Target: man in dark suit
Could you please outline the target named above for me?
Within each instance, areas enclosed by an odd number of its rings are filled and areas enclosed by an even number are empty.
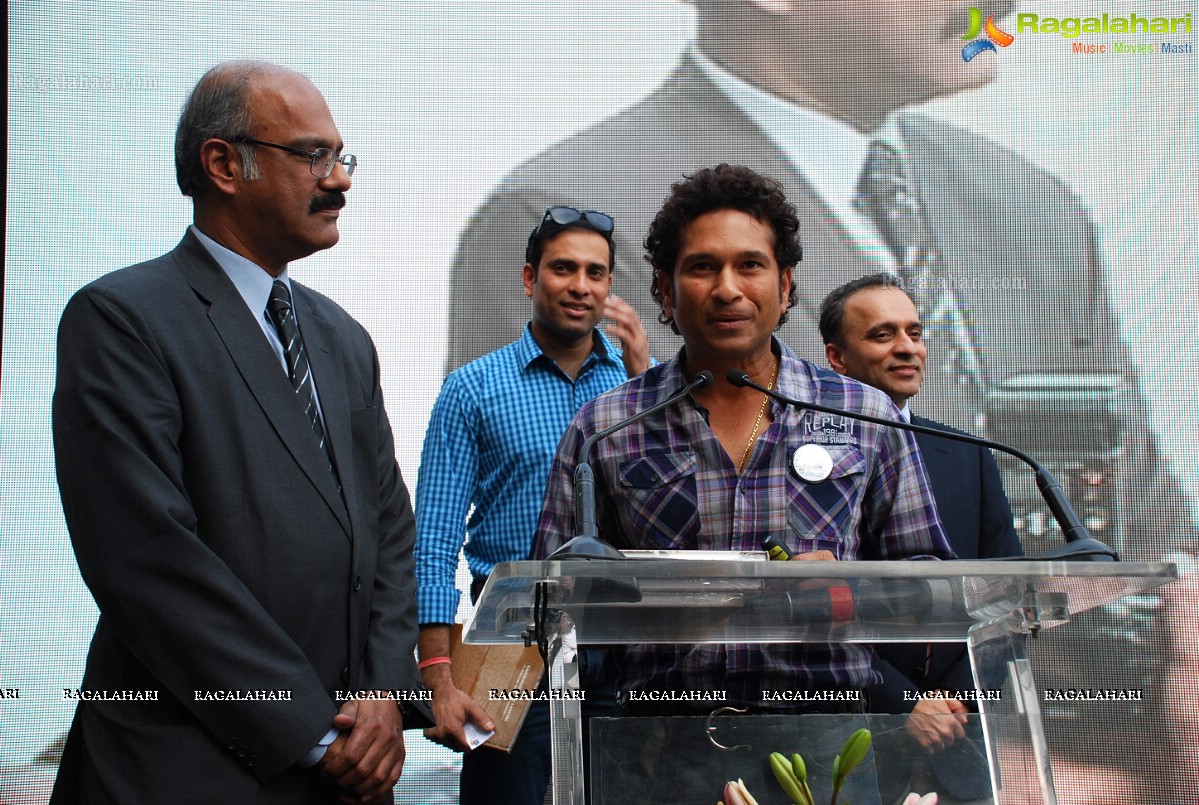
[[[247,803],[388,802],[404,761],[402,702],[420,689],[413,656],[416,634],[413,560],[414,522],[381,395],[378,360],[369,334],[334,302],[288,278],[288,264],[338,242],[338,217],[354,166],[322,95],[306,77],[258,62],[230,62],[210,69],[192,92],[179,121],[176,143],[177,182],[194,203],[194,223],[175,250],[152,261],[110,273],[76,293],[60,322],[53,424],[57,473],[64,511],[81,573],[101,610],[52,801],[100,803]]]
[[[923,327],[916,305],[894,274],[880,273],[854,280],[834,290],[822,303],[819,325],[831,369],[884,391],[900,409],[900,418],[925,427],[946,428],[941,423],[911,413],[908,401],[920,392],[928,351],[923,338]],[[958,644],[882,644],[875,646],[875,665],[884,682],[870,689],[870,704],[874,711],[910,715],[906,723],[907,733],[922,750],[937,753],[945,751],[966,734],[961,723],[972,708],[952,695],[976,690],[965,646]],[[1023,555],[996,461],[987,448],[917,432],[916,439],[922,453],[939,514],[954,552],[961,559],[991,558]],[[979,799],[990,795],[985,763],[969,765],[970,752],[958,751],[951,774],[937,777],[936,790],[966,799]],[[947,698],[919,698],[922,693],[934,693]],[[934,771],[946,768],[944,763],[934,763]]]

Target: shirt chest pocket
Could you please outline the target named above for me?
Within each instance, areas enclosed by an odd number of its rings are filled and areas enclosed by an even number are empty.
[[[620,496],[624,510],[615,515],[628,526],[629,547],[640,548],[682,549],[694,547],[697,543],[700,522],[699,518],[696,473],[698,461],[695,452],[679,452],[645,456],[622,463],[619,469]]]
[[[791,504],[788,509],[788,525],[790,529],[792,546],[798,553],[823,549],[831,551],[839,558],[857,543],[857,534],[850,532],[856,525],[868,478],[866,458],[858,448],[850,446],[828,446],[827,450],[832,460],[832,466],[827,478],[819,481],[805,481],[791,468],[788,473],[787,488]]]

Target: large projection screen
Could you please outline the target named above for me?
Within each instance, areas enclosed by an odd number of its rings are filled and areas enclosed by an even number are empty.
[[[979,310],[997,354],[1031,332],[1040,347],[995,364],[988,380],[1005,393],[948,415],[954,424],[1021,441],[1066,474],[1126,558],[1177,561],[1183,578],[1158,594],[1123,603],[1046,634],[1030,649],[1039,678],[1050,688],[1137,688],[1142,700],[1045,704],[1059,790],[1066,803],[1195,802],[1199,629],[1199,494],[1199,344],[1193,315],[1199,294],[1197,90],[1192,3],[1026,2],[998,22],[1016,41],[967,63],[961,57],[969,3],[915,2],[904,25],[893,21],[898,2],[844,2],[834,26],[825,3],[527,2],[414,2],[322,4],[258,0],[244,3],[8,3],[8,158],[0,431],[0,803],[44,802],[74,706],[62,693],[78,686],[97,611],[72,557],[55,483],[50,426],[57,322],[71,293],[109,271],[160,255],[176,245],[191,219],[190,203],[175,187],[172,147],[178,112],[195,81],[210,65],[232,58],[266,59],[300,70],[324,92],[349,150],[360,159],[336,246],[291,267],[292,276],[336,300],[369,329],[378,347],[399,465],[414,488],[426,421],[446,370],[518,335],[508,318],[487,311],[519,304],[523,241],[549,202],[599,208],[614,215],[619,231],[615,291],[639,307],[657,359],[670,358],[680,342],[658,322],[637,246],[672,179],[708,164],[689,164],[660,118],[711,136],[696,158],[758,165],[771,142],[751,126],[728,127],[728,107],[706,108],[695,99],[713,87],[670,77],[695,49],[698,19],[718,6],[755,6],[780,14],[779,26],[821,39],[794,43],[838,57],[847,92],[862,91],[854,72],[887,52],[927,59],[929,99],[903,113],[954,127],[979,156],[953,152],[943,181],[978,188],[963,216],[1012,215],[991,229],[1006,232],[1005,242],[964,244],[981,255],[975,273],[998,253],[1018,255],[1004,277],[971,275]],[[403,803],[455,802],[457,756],[410,734],[409,758],[395,796]],[[1100,322],[1062,321],[1061,295],[1082,286],[1055,259],[1066,253],[1094,269]],[[806,257],[794,276],[801,289],[822,271],[818,220],[801,231]],[[799,315],[781,335],[805,358],[824,363]],[[1028,551],[1052,539],[1030,508],[1019,524]],[[1030,502],[1026,477],[1003,466],[1017,516]],[[1119,30],[1112,19],[1185,20],[1172,30]],[[633,130],[600,122],[640,102]],[[1057,201],[1034,198],[1029,177],[1052,184]],[[1066,217],[1095,241],[1068,242],[1061,228]],[[646,166],[666,166],[661,186],[645,188]],[[1084,426],[1087,417],[1111,420],[1101,439]],[[1053,243],[1041,263],[1022,245]],[[1106,19],[1107,30],[1085,30],[1086,18]],[[778,176],[795,198],[798,175]],[[748,40],[747,29],[729,28],[729,40]],[[937,96],[939,84],[969,89]]]

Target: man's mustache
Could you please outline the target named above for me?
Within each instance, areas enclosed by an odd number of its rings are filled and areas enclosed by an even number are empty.
[[[341,191],[333,191],[313,199],[310,205],[310,212],[315,213],[327,209],[340,209],[345,206],[345,194]]]

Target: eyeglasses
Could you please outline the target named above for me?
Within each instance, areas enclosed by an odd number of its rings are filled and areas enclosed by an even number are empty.
[[[535,248],[541,239],[556,233],[560,229],[581,222],[591,229],[604,236],[610,240],[614,227],[614,221],[609,215],[593,210],[581,210],[568,206],[558,206],[547,207],[542,220],[529,236],[526,252],[526,262],[535,263],[533,256],[539,250]]]
[[[353,174],[357,164],[356,158],[353,154],[338,155],[334,150],[327,148],[320,148],[314,151],[309,151],[289,146],[259,140],[247,137],[238,137],[232,142],[270,147],[310,159],[310,173],[321,180],[331,175],[336,165],[341,164],[345,169],[348,176]]]

